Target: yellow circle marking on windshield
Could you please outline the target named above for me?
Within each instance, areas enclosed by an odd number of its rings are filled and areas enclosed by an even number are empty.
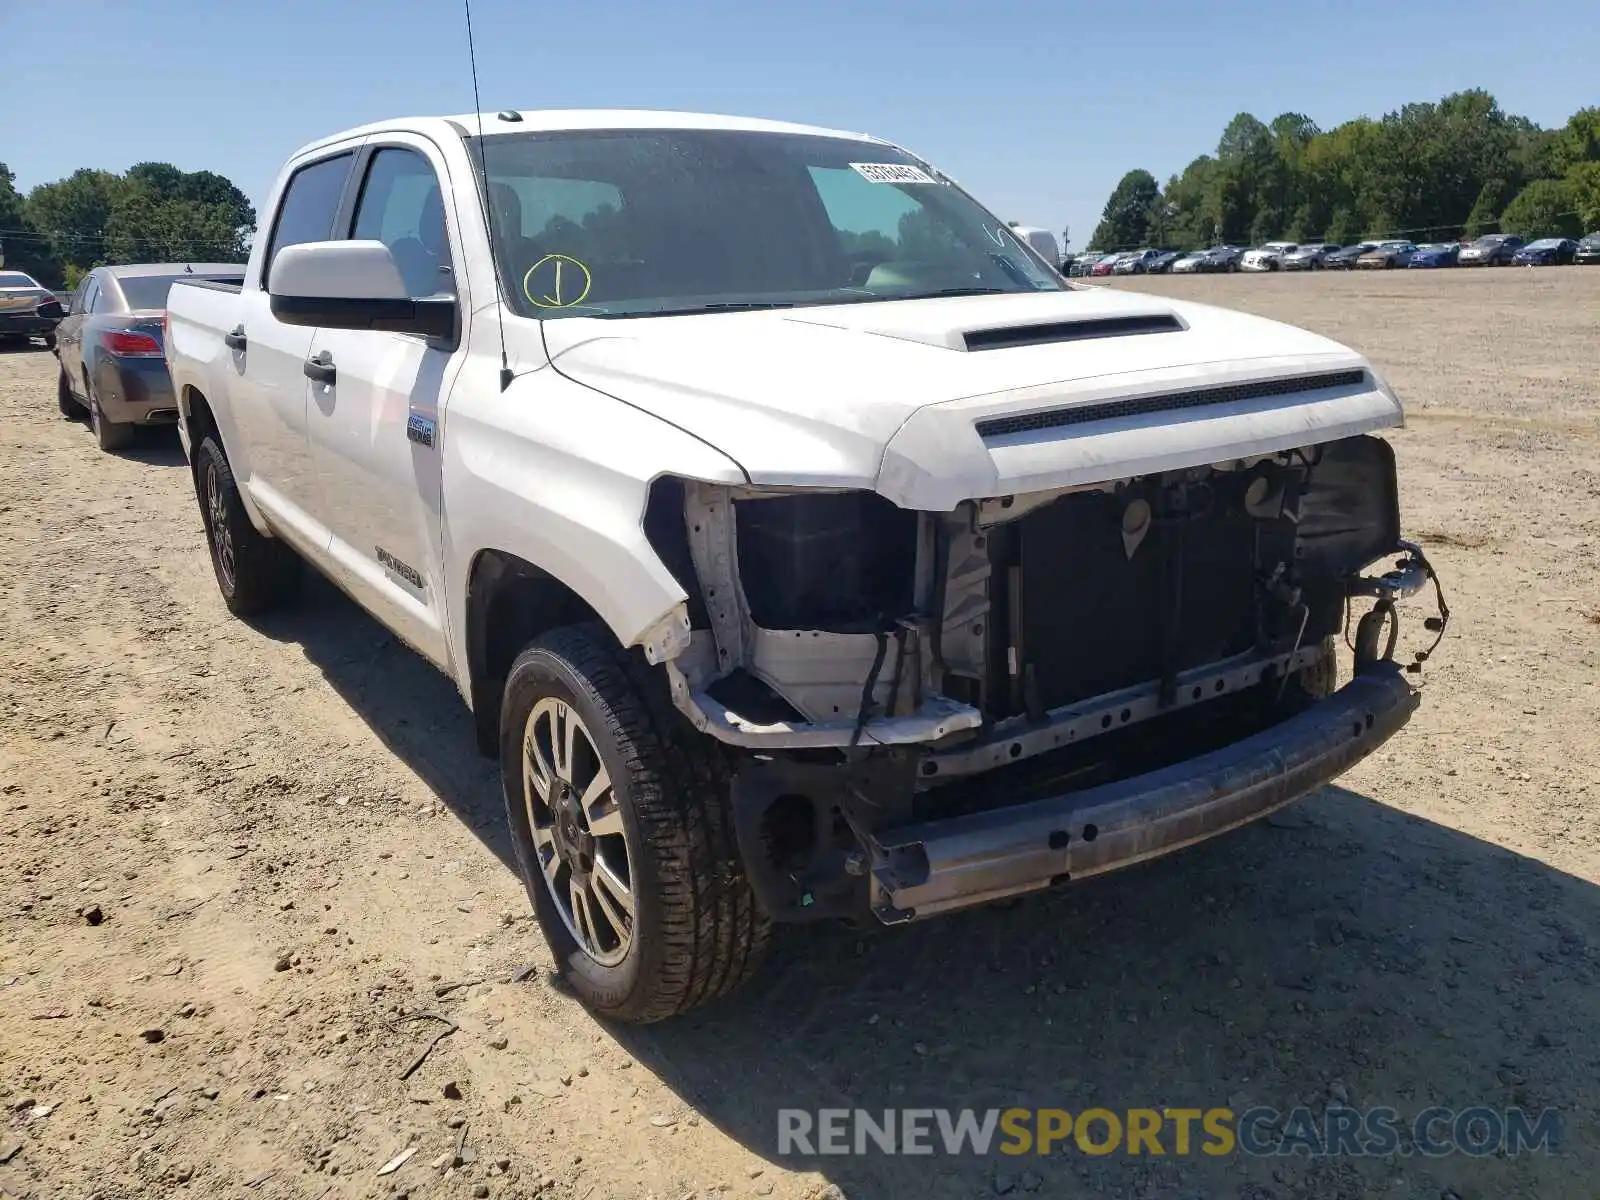
[[[579,260],[563,254],[548,254],[532,265],[524,275],[523,290],[529,301],[539,308],[564,308],[580,305],[592,289],[592,278],[589,268]],[[536,275],[540,288],[535,289]]]

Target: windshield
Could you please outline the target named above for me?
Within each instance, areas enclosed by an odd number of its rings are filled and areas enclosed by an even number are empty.
[[[900,299],[955,294],[1067,290],[1065,282],[1006,226],[951,183],[901,151],[877,143],[806,135],[724,130],[627,130],[495,136],[484,140],[497,262],[510,304],[523,315],[545,318],[577,316],[611,317]]]
[[[1506,235],[1485,235],[1476,240],[1473,244],[1475,246],[1489,248],[1496,246],[1506,240]]]
[[[200,280],[236,284],[243,284],[243,274],[227,275],[214,275],[190,273],[171,275],[123,276],[118,279],[118,283],[130,310],[152,310],[165,308],[171,285],[180,280],[191,282]]]
[[[0,288],[39,288],[40,286],[34,279],[22,272],[0,271]]]
[[[1537,250],[1556,249],[1562,244],[1562,240],[1557,238],[1547,238],[1534,241],[1525,248],[1532,250]]]

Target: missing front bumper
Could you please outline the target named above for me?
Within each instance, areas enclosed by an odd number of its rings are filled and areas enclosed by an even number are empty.
[[[1302,714],[1222,749],[1128,780],[1024,804],[884,831],[873,839],[870,885],[872,910],[889,924],[968,907],[1120,868],[1188,846],[1259,818],[1336,777],[1404,727],[1421,700],[1397,666],[1381,662]]]

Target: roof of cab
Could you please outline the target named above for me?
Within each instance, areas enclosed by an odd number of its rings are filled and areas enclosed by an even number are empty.
[[[516,111],[520,120],[503,120],[498,112],[472,113],[444,116],[396,118],[350,129],[310,142],[295,152],[295,158],[330,144],[357,137],[409,129],[419,131],[443,122],[475,135],[480,123],[485,136],[516,133],[613,129],[699,129],[798,134],[842,138],[884,145],[892,143],[863,133],[765,119],[713,114],[637,109],[538,109]]]

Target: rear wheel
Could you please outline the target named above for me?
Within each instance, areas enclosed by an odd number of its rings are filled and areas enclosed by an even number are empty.
[[[57,343],[56,335],[53,333],[43,335],[44,348],[48,351],[52,351],[56,349]]]
[[[64,368],[58,373],[58,409],[64,417],[78,421],[87,415],[84,405],[73,395],[67,375]]]
[[[105,452],[115,452],[126,448],[134,440],[135,428],[132,424],[111,422],[105,417],[95,396],[92,381],[87,388],[88,409],[91,425],[96,437],[99,448]]]
[[[195,484],[217,583],[228,608],[235,616],[248,616],[287,604],[298,595],[300,580],[300,559],[283,541],[265,536],[254,527],[244,506],[225,454],[213,436],[203,438],[195,456]]]
[[[673,1016],[730,992],[756,970],[768,940],[770,923],[757,907],[736,849],[727,778],[713,747],[705,746],[671,705],[665,687],[636,654],[621,649],[597,626],[571,626],[551,631],[527,646],[508,672],[501,717],[501,769],[507,816],[524,885],[561,974],[582,1000],[602,1016],[642,1023]]]

